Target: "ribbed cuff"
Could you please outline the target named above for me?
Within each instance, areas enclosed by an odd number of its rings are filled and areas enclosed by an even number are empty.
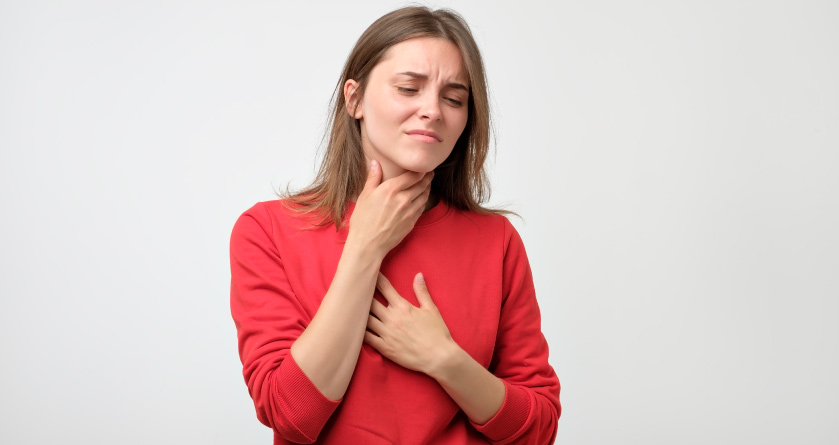
[[[531,410],[530,396],[526,390],[520,387],[511,385],[507,382],[502,380],[506,388],[505,398],[500,409],[492,418],[482,425],[471,423],[475,428],[490,440],[495,441],[502,441],[509,438],[514,435],[525,425]]]
[[[295,362],[291,354],[288,354],[274,376],[274,389],[279,406],[280,412],[275,414],[285,417],[288,425],[293,427],[302,435],[296,441],[313,443],[323,427],[342,400],[332,401],[321,393]]]

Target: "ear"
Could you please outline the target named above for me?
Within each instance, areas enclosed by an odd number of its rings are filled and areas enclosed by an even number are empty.
[[[363,116],[361,104],[361,98],[359,92],[359,83],[353,79],[349,79],[344,83],[343,92],[348,114],[349,113],[354,119],[361,119]]]

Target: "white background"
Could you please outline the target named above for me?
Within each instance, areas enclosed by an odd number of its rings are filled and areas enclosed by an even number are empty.
[[[632,1],[487,2],[477,0],[438,2],[465,15],[484,53],[496,115],[497,153],[491,166],[494,205],[504,204],[524,217],[513,220],[528,247],[554,366],[563,385],[558,444],[836,444],[839,440],[839,136],[839,3],[833,1]],[[330,94],[354,40],[374,20],[402,2],[161,1],[1,1],[0,2],[0,296],[0,442],[7,444],[87,443],[108,444],[269,444],[272,433],[257,421],[242,378],[229,306],[228,235],[237,216],[257,201],[274,199],[274,189],[305,186],[313,176]]]

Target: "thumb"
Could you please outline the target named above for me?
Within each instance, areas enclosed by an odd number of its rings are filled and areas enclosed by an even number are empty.
[[[376,188],[377,186],[381,184],[382,172],[380,164],[375,160],[371,160],[367,177],[364,187],[363,191],[369,192]]]
[[[424,277],[422,273],[418,273],[415,277],[414,282],[414,290],[420,307],[432,307],[436,309],[436,306],[433,301],[428,290]]]

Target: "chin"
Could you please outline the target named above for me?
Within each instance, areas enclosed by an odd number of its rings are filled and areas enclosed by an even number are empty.
[[[426,173],[433,171],[440,163],[430,162],[418,162],[414,163],[408,163],[398,166],[407,171],[411,171],[415,172]]]
[[[424,173],[430,172],[437,168],[446,159],[437,159],[437,157],[419,156],[412,159],[405,159],[404,162],[397,162],[396,165],[405,170]]]
[[[427,173],[433,171],[436,167],[417,166],[417,167],[410,168],[406,169],[414,172]]]

